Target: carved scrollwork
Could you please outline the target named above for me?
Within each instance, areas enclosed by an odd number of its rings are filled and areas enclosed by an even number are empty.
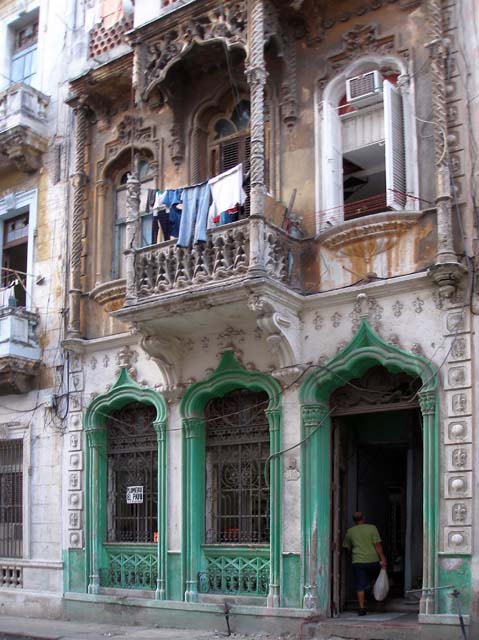
[[[145,333],[141,340],[141,347],[154,361],[158,366],[164,378],[164,385],[162,385],[162,391],[170,389],[173,390],[180,386],[178,379],[178,369],[184,354],[181,340],[172,336],[162,337]]]
[[[343,46],[341,52],[329,58],[329,62],[333,72],[337,73],[353,60],[360,54],[363,55],[369,53],[384,54],[389,54],[395,52],[395,40],[394,35],[379,37],[376,24],[358,24],[343,34]]]
[[[414,406],[417,393],[422,384],[420,378],[413,378],[402,372],[395,374],[389,373],[384,367],[378,366],[370,369],[360,378],[352,380],[349,385],[338,389],[332,394],[330,403],[337,410],[345,410],[362,406],[371,406],[410,403]]]
[[[189,18],[182,22],[155,41],[148,44],[145,59],[144,73],[145,100],[149,96],[154,86],[161,82],[165,77],[169,68],[183,56],[195,43],[200,44],[217,41],[224,42],[228,48],[235,46],[246,48],[246,5],[244,0],[222,3],[221,6],[202,15],[195,16],[194,20]]]
[[[323,404],[316,404],[314,405],[308,405],[302,406],[301,411],[302,418],[303,424],[305,428],[315,428],[324,423],[328,414],[329,410],[328,406]]]
[[[256,314],[256,322],[265,337],[266,343],[270,352],[277,357],[279,368],[285,367],[289,367],[299,361],[299,357],[297,339],[297,319],[282,308],[279,312],[270,301],[265,296],[254,294],[249,297],[248,303],[249,309]],[[301,373],[298,368],[296,374]]]

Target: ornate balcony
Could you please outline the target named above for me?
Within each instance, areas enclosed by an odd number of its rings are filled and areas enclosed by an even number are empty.
[[[113,316],[130,323],[143,335],[143,347],[164,371],[168,384],[177,384],[176,374],[172,373],[173,362],[181,357],[191,336],[209,329],[214,322],[219,331],[222,326],[228,332],[233,324],[259,326],[273,351],[280,353],[279,360],[284,367],[290,364],[290,351],[284,338],[296,326],[299,300],[297,292],[300,277],[301,241],[290,237],[281,229],[265,221],[251,218],[221,226],[208,232],[207,242],[187,248],[177,247],[174,240],[157,245],[135,250],[130,256],[132,268],[127,270],[125,306],[112,312]]]
[[[38,315],[22,308],[5,306],[0,308],[0,395],[15,393],[24,393],[30,390],[38,373],[41,355],[35,332],[38,321]]]
[[[135,255],[135,280],[133,286],[133,297],[127,298],[126,306],[134,306],[180,292],[184,294],[200,289],[204,291],[217,289],[225,284],[231,285],[248,277],[250,265],[250,223],[248,219],[242,221],[225,225],[209,232],[207,242],[198,244],[189,248],[178,247],[175,240],[138,250]],[[279,228],[266,224],[264,257],[265,275],[275,281],[287,284],[291,282],[294,275],[288,266],[292,261],[294,242]]]
[[[3,157],[0,164],[13,165],[23,172],[30,173],[35,171],[40,167],[42,154],[46,151],[48,138],[46,123],[49,98],[32,87],[21,82],[13,84],[0,93],[0,152]]]

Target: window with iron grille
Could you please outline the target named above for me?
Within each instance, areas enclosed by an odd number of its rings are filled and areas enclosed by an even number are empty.
[[[265,465],[270,454],[269,427],[265,411],[268,405],[268,395],[262,392],[257,393],[241,389],[227,394],[223,397],[210,400],[205,409],[206,429],[206,523],[206,543],[269,543],[269,490],[265,478]]]
[[[108,470],[107,487],[108,514],[107,529],[107,542],[122,542],[137,543],[154,542],[157,525],[158,497],[157,490],[158,461],[157,456],[157,438],[153,423],[157,413],[154,407],[140,403],[130,403],[121,409],[111,412],[106,421],[107,433],[107,466]]]
[[[7,440],[0,442],[0,557],[21,557],[23,550],[23,440]]]

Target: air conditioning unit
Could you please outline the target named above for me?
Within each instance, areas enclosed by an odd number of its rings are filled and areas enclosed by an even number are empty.
[[[346,81],[346,96],[347,102],[356,106],[364,106],[381,101],[383,79],[379,71],[375,70],[351,78]]]

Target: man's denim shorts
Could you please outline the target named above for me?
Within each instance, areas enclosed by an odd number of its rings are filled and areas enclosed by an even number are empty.
[[[373,562],[371,563],[353,563],[352,565],[355,588],[356,592],[366,591],[371,588],[371,583],[377,579],[381,568],[379,562]]]

